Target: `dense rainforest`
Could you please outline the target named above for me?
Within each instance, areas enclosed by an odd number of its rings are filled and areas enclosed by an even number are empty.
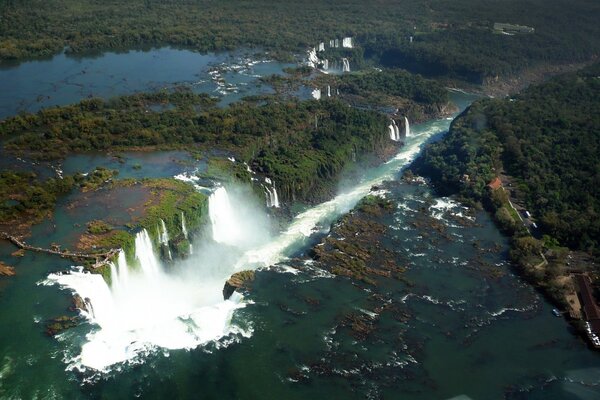
[[[453,123],[450,134],[440,141],[425,148],[422,160],[428,172],[441,187],[451,191],[459,191],[466,196],[480,199],[485,196],[486,186],[502,169],[516,180],[515,193],[533,212],[543,230],[561,243],[570,247],[595,252],[600,250],[600,135],[600,65],[597,64],[578,73],[565,75],[538,86],[533,86],[514,98],[499,100],[482,100],[475,103]]]
[[[290,52],[302,52],[307,48],[330,39],[353,36],[362,50],[353,52],[354,63],[364,63],[363,56],[393,67],[400,67],[426,75],[449,77],[479,83],[490,77],[514,74],[537,65],[585,62],[600,54],[600,26],[597,22],[600,6],[596,0],[507,0],[503,1],[485,0],[474,3],[469,0],[383,0],[375,3],[353,0],[342,3],[319,0],[288,2],[269,0],[252,1],[238,0],[219,2],[204,0],[167,1],[139,0],[124,2],[89,0],[0,0],[0,60],[17,60],[29,57],[49,56],[64,50],[68,53],[81,54],[92,51],[116,50],[168,45],[186,47],[202,51],[230,50],[241,47],[262,47],[278,57],[289,57]],[[493,29],[494,23],[511,23],[535,28],[533,33],[499,32]]]

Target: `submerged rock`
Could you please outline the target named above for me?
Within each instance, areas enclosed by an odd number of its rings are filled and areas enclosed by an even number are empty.
[[[0,276],[12,276],[16,275],[16,273],[14,269],[14,267],[8,265],[0,261]]]
[[[85,300],[80,296],[77,294],[75,294],[72,299],[72,304],[70,308],[71,311],[77,311],[79,310],[87,312],[89,311],[87,305],[89,303],[89,299],[87,297]]]
[[[250,285],[256,276],[254,271],[247,270],[234,273],[226,282],[223,289],[223,295],[225,300],[229,299],[233,293],[235,291],[239,289],[250,289]]]
[[[46,334],[50,336],[54,336],[60,333],[65,330],[76,326],[78,322],[78,318],[76,317],[64,316],[60,316],[49,321],[46,326]]]

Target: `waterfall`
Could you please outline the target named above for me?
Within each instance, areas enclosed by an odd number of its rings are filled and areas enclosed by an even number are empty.
[[[129,280],[129,266],[127,262],[125,253],[122,249],[118,255],[117,264],[110,262],[111,272],[111,286],[112,290],[116,291],[120,290],[128,284]]]
[[[236,244],[239,240],[241,236],[241,232],[226,190],[224,187],[219,187],[213,192],[209,198],[209,215],[212,227],[213,240],[217,242],[232,245]]]
[[[181,214],[181,229],[183,234],[186,239],[188,239],[188,233],[185,222],[185,217],[183,211]]]
[[[167,249],[167,253],[170,260],[172,257],[169,245],[169,237],[166,225],[163,219],[160,219],[160,224],[161,224],[158,230],[159,238],[159,242]]]
[[[151,278],[157,278],[159,274],[160,264],[155,254],[150,237],[146,229],[144,229],[137,233],[135,240],[135,257],[141,267],[143,274]]]
[[[325,44],[326,43],[323,42],[319,43],[318,47],[318,51],[320,52],[325,51]]]
[[[346,58],[342,58],[343,66],[342,72],[350,72],[350,67],[349,60]]]
[[[329,63],[328,59],[326,59],[323,61],[322,68],[324,70],[328,70],[329,68]]]
[[[280,206],[277,191],[275,185],[273,185],[272,196],[272,202],[271,200],[272,207],[279,208]]]
[[[181,226],[182,232],[186,240],[189,240],[189,237],[187,229],[185,222],[185,217],[183,211],[181,214]],[[193,247],[190,241],[189,246],[189,253],[190,255],[193,254]]]
[[[308,65],[316,69],[319,63],[319,59],[317,55],[317,52],[315,48],[311,48],[307,53],[307,65]]]
[[[334,48],[335,46],[335,40],[333,39],[331,40],[329,40],[329,46],[330,48]]]
[[[319,89],[314,89],[311,94],[314,99],[319,100],[321,99],[321,90]]]
[[[340,40],[336,39],[334,41],[334,46],[335,48],[339,48],[339,41]]]
[[[390,139],[394,141],[399,141],[400,139],[400,134],[399,129],[394,119],[391,119],[391,124],[388,126]]]
[[[327,97],[331,97],[331,89],[329,84],[327,87]]]
[[[406,116],[404,117],[405,121],[405,137],[409,137],[410,135],[410,127],[409,122],[407,117]]]
[[[345,37],[347,38],[343,38],[342,43],[342,47],[345,48],[353,48],[352,39],[351,37]]]
[[[281,206],[280,205],[276,188],[273,185],[273,188],[263,187],[265,188],[266,206],[269,208],[278,208]]]

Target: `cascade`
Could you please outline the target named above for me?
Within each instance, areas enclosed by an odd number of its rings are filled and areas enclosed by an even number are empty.
[[[407,117],[406,116],[404,117],[405,121],[405,137],[409,137],[410,135],[410,127],[409,122]]]
[[[277,191],[275,185],[273,185],[271,204],[272,204],[272,207],[279,208],[280,206]]]
[[[342,58],[343,66],[342,72],[350,72],[350,67],[349,60],[346,58]]]
[[[325,44],[326,43],[322,42],[320,44],[319,42],[318,51],[320,52],[325,51]]]
[[[316,68],[317,67],[319,63],[319,59],[315,48],[313,48],[308,51],[307,64],[308,65],[314,68]]]
[[[331,89],[329,84],[327,87],[327,97],[331,97]]]
[[[334,41],[333,39],[329,41],[329,46],[330,48],[334,48],[335,46],[335,39]]]
[[[335,39],[334,43],[334,47],[337,48],[339,48],[339,40],[337,39]]]
[[[166,225],[163,219],[159,219],[161,224],[158,230],[159,236],[159,242],[167,249],[167,253],[170,260],[172,257],[169,245],[169,237]]]
[[[328,70],[329,68],[329,63],[328,59],[326,59],[323,61],[322,68],[324,70]]]
[[[319,89],[314,89],[311,94],[314,99],[319,100],[321,99],[321,90]]]
[[[269,189],[263,185],[263,186],[265,189],[266,204],[267,208],[270,208],[271,206],[271,193]]]
[[[342,47],[347,48],[353,48],[352,39],[351,37],[345,37],[347,38],[343,38],[342,45]]]
[[[188,233],[185,222],[185,217],[183,211],[181,214],[181,226],[182,232],[185,238],[188,239]]]
[[[400,134],[399,129],[394,119],[391,119],[391,124],[388,126],[390,139],[394,141],[399,141],[400,139]]]
[[[274,185],[272,189],[265,187],[266,206],[269,208],[278,208],[281,206],[280,205],[276,188]]]

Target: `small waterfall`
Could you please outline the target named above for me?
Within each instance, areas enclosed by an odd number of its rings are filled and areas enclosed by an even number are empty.
[[[166,248],[169,259],[172,259],[171,250],[170,252],[169,243],[169,237],[165,222],[161,218],[160,222],[161,224],[158,230],[159,236],[159,240],[160,244]]]
[[[394,141],[399,141],[400,139],[400,134],[399,129],[394,119],[391,119],[391,124],[388,126],[390,139]]]
[[[320,52],[325,51],[325,44],[326,43],[323,42],[319,43],[318,47],[318,51]]]
[[[275,185],[273,187],[272,196],[273,194],[272,201],[272,207],[279,208],[280,206],[277,191]]]
[[[321,90],[319,89],[314,89],[311,94],[314,99],[319,100],[321,99]]]
[[[350,72],[350,67],[349,60],[346,58],[342,58],[343,66],[342,71],[345,72]]]
[[[331,97],[331,89],[329,84],[327,87],[327,97]]]
[[[347,38],[343,38],[342,43],[342,47],[345,48],[353,48],[352,39],[351,37],[345,37]]]
[[[313,48],[308,51],[307,56],[307,65],[308,65],[316,69],[319,63],[319,59],[317,55],[317,52],[315,48]]]
[[[228,193],[224,187],[219,187],[209,196],[209,216],[211,221],[213,237],[214,241],[227,244],[234,245],[238,242],[241,237],[241,232],[229,199]]]
[[[160,243],[164,245],[168,245],[169,239],[168,231],[167,230],[166,225],[163,219],[160,219],[161,226],[160,233]]]
[[[322,68],[324,70],[328,70],[329,68],[329,63],[328,59],[326,59],[323,61]]]
[[[404,117],[405,121],[405,137],[409,137],[410,135],[410,127],[409,122],[407,117],[406,116]]]
[[[188,233],[185,222],[185,217],[183,211],[181,214],[181,226],[182,232],[185,238],[188,239]]]
[[[185,222],[185,217],[183,211],[181,214],[181,226],[182,232],[186,240],[189,240],[189,236]],[[193,254],[193,247],[190,241],[189,246],[189,253],[190,255]]]
[[[272,186],[272,189],[267,186],[263,185],[263,187],[265,190],[266,206],[269,208],[279,208],[280,206],[278,195],[274,182],[269,178],[265,176],[265,182],[268,184]]]
[[[330,48],[334,48],[335,46],[335,40],[333,39],[329,41],[329,46]]]
[[[339,48],[339,41],[340,40],[336,39],[334,41],[334,46],[335,48]]]

